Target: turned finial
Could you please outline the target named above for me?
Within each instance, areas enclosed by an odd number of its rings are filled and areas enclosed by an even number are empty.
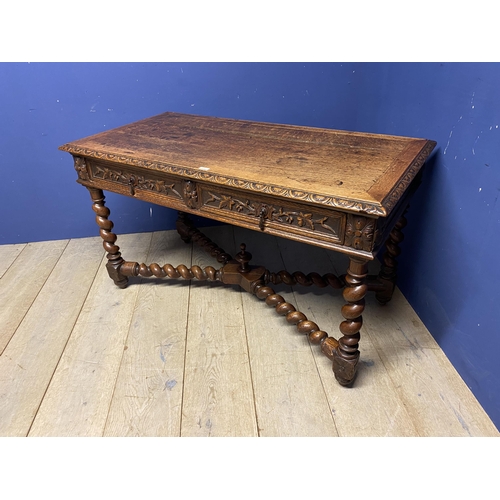
[[[250,268],[248,264],[252,257],[252,255],[248,252],[246,252],[246,246],[243,242],[240,246],[241,251],[235,256],[236,260],[240,263],[240,267],[239,271],[243,273],[249,272]]]

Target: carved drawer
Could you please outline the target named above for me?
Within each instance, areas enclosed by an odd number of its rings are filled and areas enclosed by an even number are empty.
[[[91,159],[84,160],[80,158],[75,158],[75,164],[82,163],[86,164],[85,172],[91,182],[98,185],[103,189],[125,194],[155,203],[167,206],[177,206],[180,208],[184,203],[183,191],[185,182],[181,179],[166,175],[162,173],[157,173],[120,165],[113,165],[112,163],[102,162]],[[85,181],[81,174],[82,169],[79,170],[80,180]]]
[[[243,226],[274,234],[293,235],[305,237],[314,235],[314,238],[338,244],[342,244],[344,237],[346,214],[340,211],[324,210],[316,208],[306,204],[291,203],[266,197],[260,197],[240,191],[234,191],[215,188],[211,186],[201,186],[201,211],[212,217],[223,214]]]

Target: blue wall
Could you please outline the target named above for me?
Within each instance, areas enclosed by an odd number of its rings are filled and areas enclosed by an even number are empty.
[[[499,266],[494,259],[500,247],[500,215],[497,200],[500,193],[500,64],[401,64],[397,63],[247,64],[129,64],[22,64],[0,64],[0,212],[2,216],[0,244],[97,235],[87,192],[75,183],[76,175],[69,155],[56,149],[65,142],[166,111],[170,111],[423,137],[438,141],[438,148],[426,170],[424,184],[413,201],[400,263],[402,291],[498,427],[500,423],[500,347]],[[111,194],[107,195],[117,233],[173,228],[176,212]]]
[[[498,261],[500,250],[500,81],[500,64],[437,64],[364,64],[361,68],[357,122],[357,130],[431,138],[438,142],[437,150],[426,170],[423,183],[408,213],[408,223],[401,260],[400,288],[417,313],[496,425],[500,427],[500,269]]]

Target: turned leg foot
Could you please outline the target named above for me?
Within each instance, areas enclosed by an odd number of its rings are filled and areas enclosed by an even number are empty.
[[[401,230],[406,226],[407,221],[403,214],[398,221],[391,232],[385,244],[386,248],[381,267],[377,280],[383,285],[383,289],[376,292],[376,299],[382,304],[387,304],[391,299],[396,285],[397,277],[397,258],[401,252],[399,245],[404,240],[404,235]]]
[[[128,278],[121,273],[120,269],[124,261],[118,247],[115,243],[117,239],[116,234],[112,233],[113,223],[108,219],[110,212],[104,202],[105,198],[102,189],[88,188],[93,202],[92,208],[96,214],[96,221],[100,229],[100,234],[103,241],[103,246],[107,252],[107,257],[108,261],[106,265],[108,273],[111,278],[119,288],[125,288],[128,283]]]
[[[359,331],[362,325],[362,313],[365,306],[365,302],[364,298],[368,288],[366,283],[367,269],[367,262],[363,260],[355,258],[350,258],[350,262],[345,279],[346,286],[342,294],[347,303],[342,307],[342,314],[345,319],[340,325],[340,330],[343,336],[338,341],[338,347],[333,350],[331,357],[333,364],[332,368],[339,383],[344,386],[350,386],[354,381],[356,374],[360,354],[358,349],[359,345],[360,335]]]

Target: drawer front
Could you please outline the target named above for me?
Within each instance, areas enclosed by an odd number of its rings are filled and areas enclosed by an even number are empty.
[[[201,189],[201,207],[202,215],[224,214],[239,225],[275,234],[294,235],[317,239],[327,242],[342,244],[344,238],[346,214],[339,211],[318,209],[305,204],[290,204],[266,197],[247,196],[244,192],[235,192],[204,185]]]
[[[154,199],[150,200],[160,204],[167,203],[169,199],[181,202],[183,199],[183,181],[179,179],[161,174],[157,175],[153,173],[148,172],[144,174],[139,170],[106,164],[97,161],[87,160],[90,176],[90,180],[108,189],[139,198]],[[144,197],[140,195],[150,195]]]

